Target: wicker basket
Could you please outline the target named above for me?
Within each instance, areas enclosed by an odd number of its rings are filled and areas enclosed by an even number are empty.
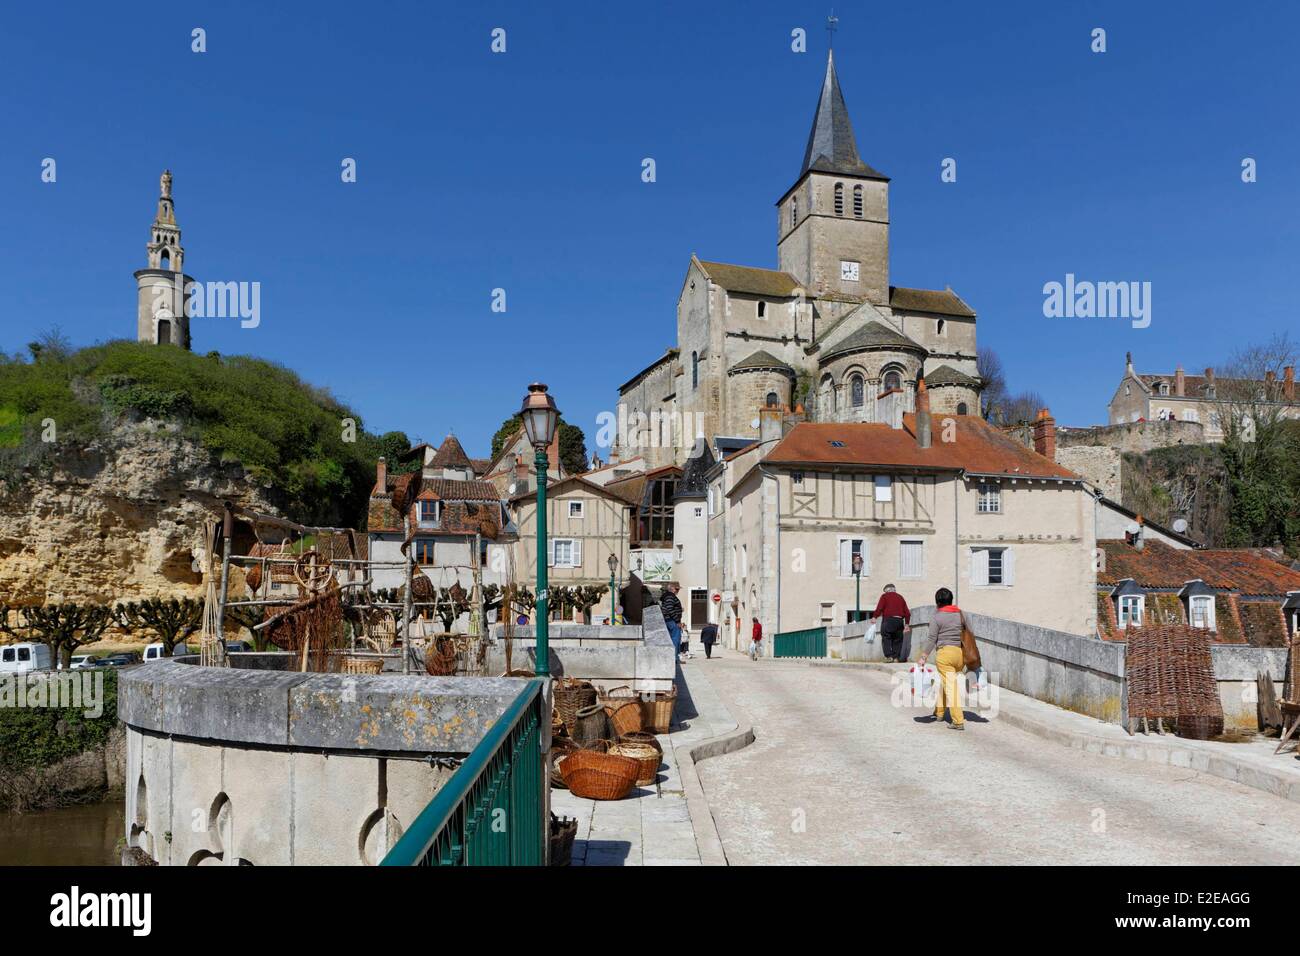
[[[623,735],[618,738],[618,743],[626,743],[643,744],[653,747],[662,757],[663,751],[663,747],[653,733],[643,730],[644,731],[633,732]]]
[[[344,674],[361,675],[377,675],[381,673],[383,668],[383,659],[376,657],[367,657],[356,655],[344,655],[341,659],[340,672]]]
[[[656,734],[665,734],[669,731],[677,697],[677,692],[675,688],[667,692],[659,692],[647,695],[641,699],[642,721],[644,728]]]
[[[648,744],[637,742],[625,742],[621,740],[609,749],[610,753],[631,758],[637,761],[640,769],[636,782],[636,786],[650,786],[656,781],[659,767],[662,759],[662,755],[659,749]]]
[[[589,682],[574,678],[562,678],[554,684],[554,708],[571,732],[578,711],[596,704],[599,700],[596,688]]]
[[[575,796],[586,799],[603,800],[617,800],[625,797],[635,784],[640,770],[639,762],[631,758],[609,753],[600,753],[593,750],[579,750],[568,755],[560,762],[560,770],[564,783]]]
[[[641,701],[634,699],[624,699],[612,698],[605,705],[605,711],[609,718],[613,732],[617,737],[642,730],[642,712]]]
[[[582,709],[578,712],[573,724],[570,729],[570,735],[580,746],[584,746],[594,741],[608,737],[608,718],[603,707],[597,704]]]
[[[553,738],[551,748],[549,752],[550,760],[550,770],[549,775],[551,787],[559,789],[568,789],[559,771],[559,764],[565,757],[582,748],[569,738]]]
[[[565,817],[558,817],[552,812],[550,826],[550,845],[549,860],[550,866],[570,866],[578,824],[577,819]]]

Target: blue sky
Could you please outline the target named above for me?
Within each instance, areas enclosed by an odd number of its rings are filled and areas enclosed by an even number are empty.
[[[261,282],[261,326],[242,330],[236,320],[195,320],[194,350],[257,354],[286,364],[351,404],[370,427],[437,441],[451,429],[478,456],[534,378],[544,380],[593,447],[598,413],[613,407],[618,385],[674,343],[676,299],[689,256],[775,267],[774,204],[797,175],[824,68],[828,3],[266,3],[26,4],[6,10],[0,36],[0,350],[13,351],[56,323],[77,345],[135,334],[134,270],[142,267],[161,169],[171,167],[188,271],[200,280]],[[1298,242],[1297,7],[1263,3],[837,3],[836,63],[863,159],[891,176],[892,283],[958,291],[979,313],[979,342],[1001,354],[1013,389],[1036,388],[1064,424],[1099,423],[1130,349],[1140,370],[1198,369],[1295,324],[1293,278]],[[1152,324],[1143,330],[1117,319],[1043,318],[1043,284],[1069,274],[1091,280],[1152,282]],[[808,30],[808,53],[790,52],[793,28]],[[357,159],[358,182],[340,182],[342,158]],[[490,53],[492,28],[507,30],[507,53]],[[1107,29],[1107,53],[1090,52],[1092,28]],[[57,159],[57,183],[40,182],[42,158]],[[957,183],[939,181],[943,158],[957,159]],[[190,52],[193,27],[207,30],[207,53]],[[1258,182],[1241,182],[1242,158],[1258,161]],[[640,181],[642,158],[656,159],[657,183]],[[507,313],[490,311],[495,287],[507,290]]]

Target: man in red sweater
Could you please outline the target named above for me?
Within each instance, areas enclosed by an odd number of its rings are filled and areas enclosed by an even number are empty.
[[[905,636],[910,630],[910,610],[904,598],[897,593],[893,584],[886,585],[873,614],[882,636],[882,648],[886,662],[904,661],[909,656],[908,649],[904,648]]]

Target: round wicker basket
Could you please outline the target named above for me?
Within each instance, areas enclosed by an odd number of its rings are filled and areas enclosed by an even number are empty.
[[[580,750],[567,755],[560,763],[560,770],[563,781],[574,795],[581,798],[599,800],[621,800],[635,785],[640,769],[639,762],[628,757],[610,753],[599,753],[593,750]]]

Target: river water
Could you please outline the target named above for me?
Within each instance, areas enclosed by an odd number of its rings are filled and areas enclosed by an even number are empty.
[[[120,800],[21,814],[0,812],[0,866],[54,865],[63,866],[119,866],[118,840],[124,835],[124,803]]]

